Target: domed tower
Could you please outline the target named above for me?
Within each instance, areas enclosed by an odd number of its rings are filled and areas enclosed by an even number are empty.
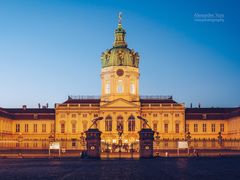
[[[126,31],[123,29],[121,19],[121,13],[119,13],[118,27],[116,28],[114,34],[115,38],[112,49],[108,49],[102,53],[101,59],[102,67],[101,72],[102,90],[101,97],[101,101],[112,101],[116,99],[122,98],[128,101],[139,101],[139,57],[138,53],[133,50],[128,48],[125,39]]]

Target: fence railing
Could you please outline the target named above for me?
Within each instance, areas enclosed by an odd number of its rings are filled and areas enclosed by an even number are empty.
[[[240,150],[240,140],[223,140],[220,145],[219,140],[191,140],[189,143],[189,148],[200,149],[220,149],[218,148],[229,149]],[[8,140],[0,140],[0,150],[9,149],[48,149],[50,141],[48,140],[25,140],[19,141],[13,140],[6,141]],[[57,141],[60,142],[61,148],[68,150],[82,150],[86,149],[86,145],[85,141],[84,143],[80,140],[61,140]],[[154,149],[177,149],[177,140],[161,140],[158,142],[154,141]],[[139,143],[134,143],[133,148],[137,150],[139,147]],[[102,150],[106,150],[107,146],[107,144],[102,144]],[[130,149],[131,148],[131,144],[126,144],[126,149]],[[109,147],[114,148],[113,147],[112,143]]]

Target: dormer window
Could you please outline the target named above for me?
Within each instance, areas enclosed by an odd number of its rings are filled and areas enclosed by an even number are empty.
[[[35,114],[33,115],[34,119],[38,119],[38,114]]]
[[[207,119],[207,114],[202,114],[202,119]]]

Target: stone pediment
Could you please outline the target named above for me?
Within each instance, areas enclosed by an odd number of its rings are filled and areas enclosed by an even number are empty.
[[[136,104],[132,102],[130,102],[124,99],[120,98],[102,105],[101,108],[139,108],[139,105]]]

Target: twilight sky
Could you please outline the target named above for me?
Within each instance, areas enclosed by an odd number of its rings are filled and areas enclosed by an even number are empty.
[[[74,0],[7,0],[0,0],[0,107],[21,107],[24,103],[29,107],[37,107],[38,103],[44,104],[48,103],[52,108],[55,103],[63,102],[69,95],[100,95],[101,86],[100,79],[100,55],[104,50],[112,47],[114,30],[117,26],[117,17],[120,10],[123,14],[123,26],[127,32],[126,39],[130,49],[135,49],[140,55],[140,95],[172,95],[176,101],[184,103],[188,107],[192,101],[194,107],[199,103],[205,107],[231,107],[240,106],[240,21],[239,14],[240,4],[233,0],[197,0],[192,2],[185,0],[152,1],[138,0],[90,0],[86,1]],[[207,19],[216,13],[221,15],[220,22],[208,22],[200,15],[208,15]]]

